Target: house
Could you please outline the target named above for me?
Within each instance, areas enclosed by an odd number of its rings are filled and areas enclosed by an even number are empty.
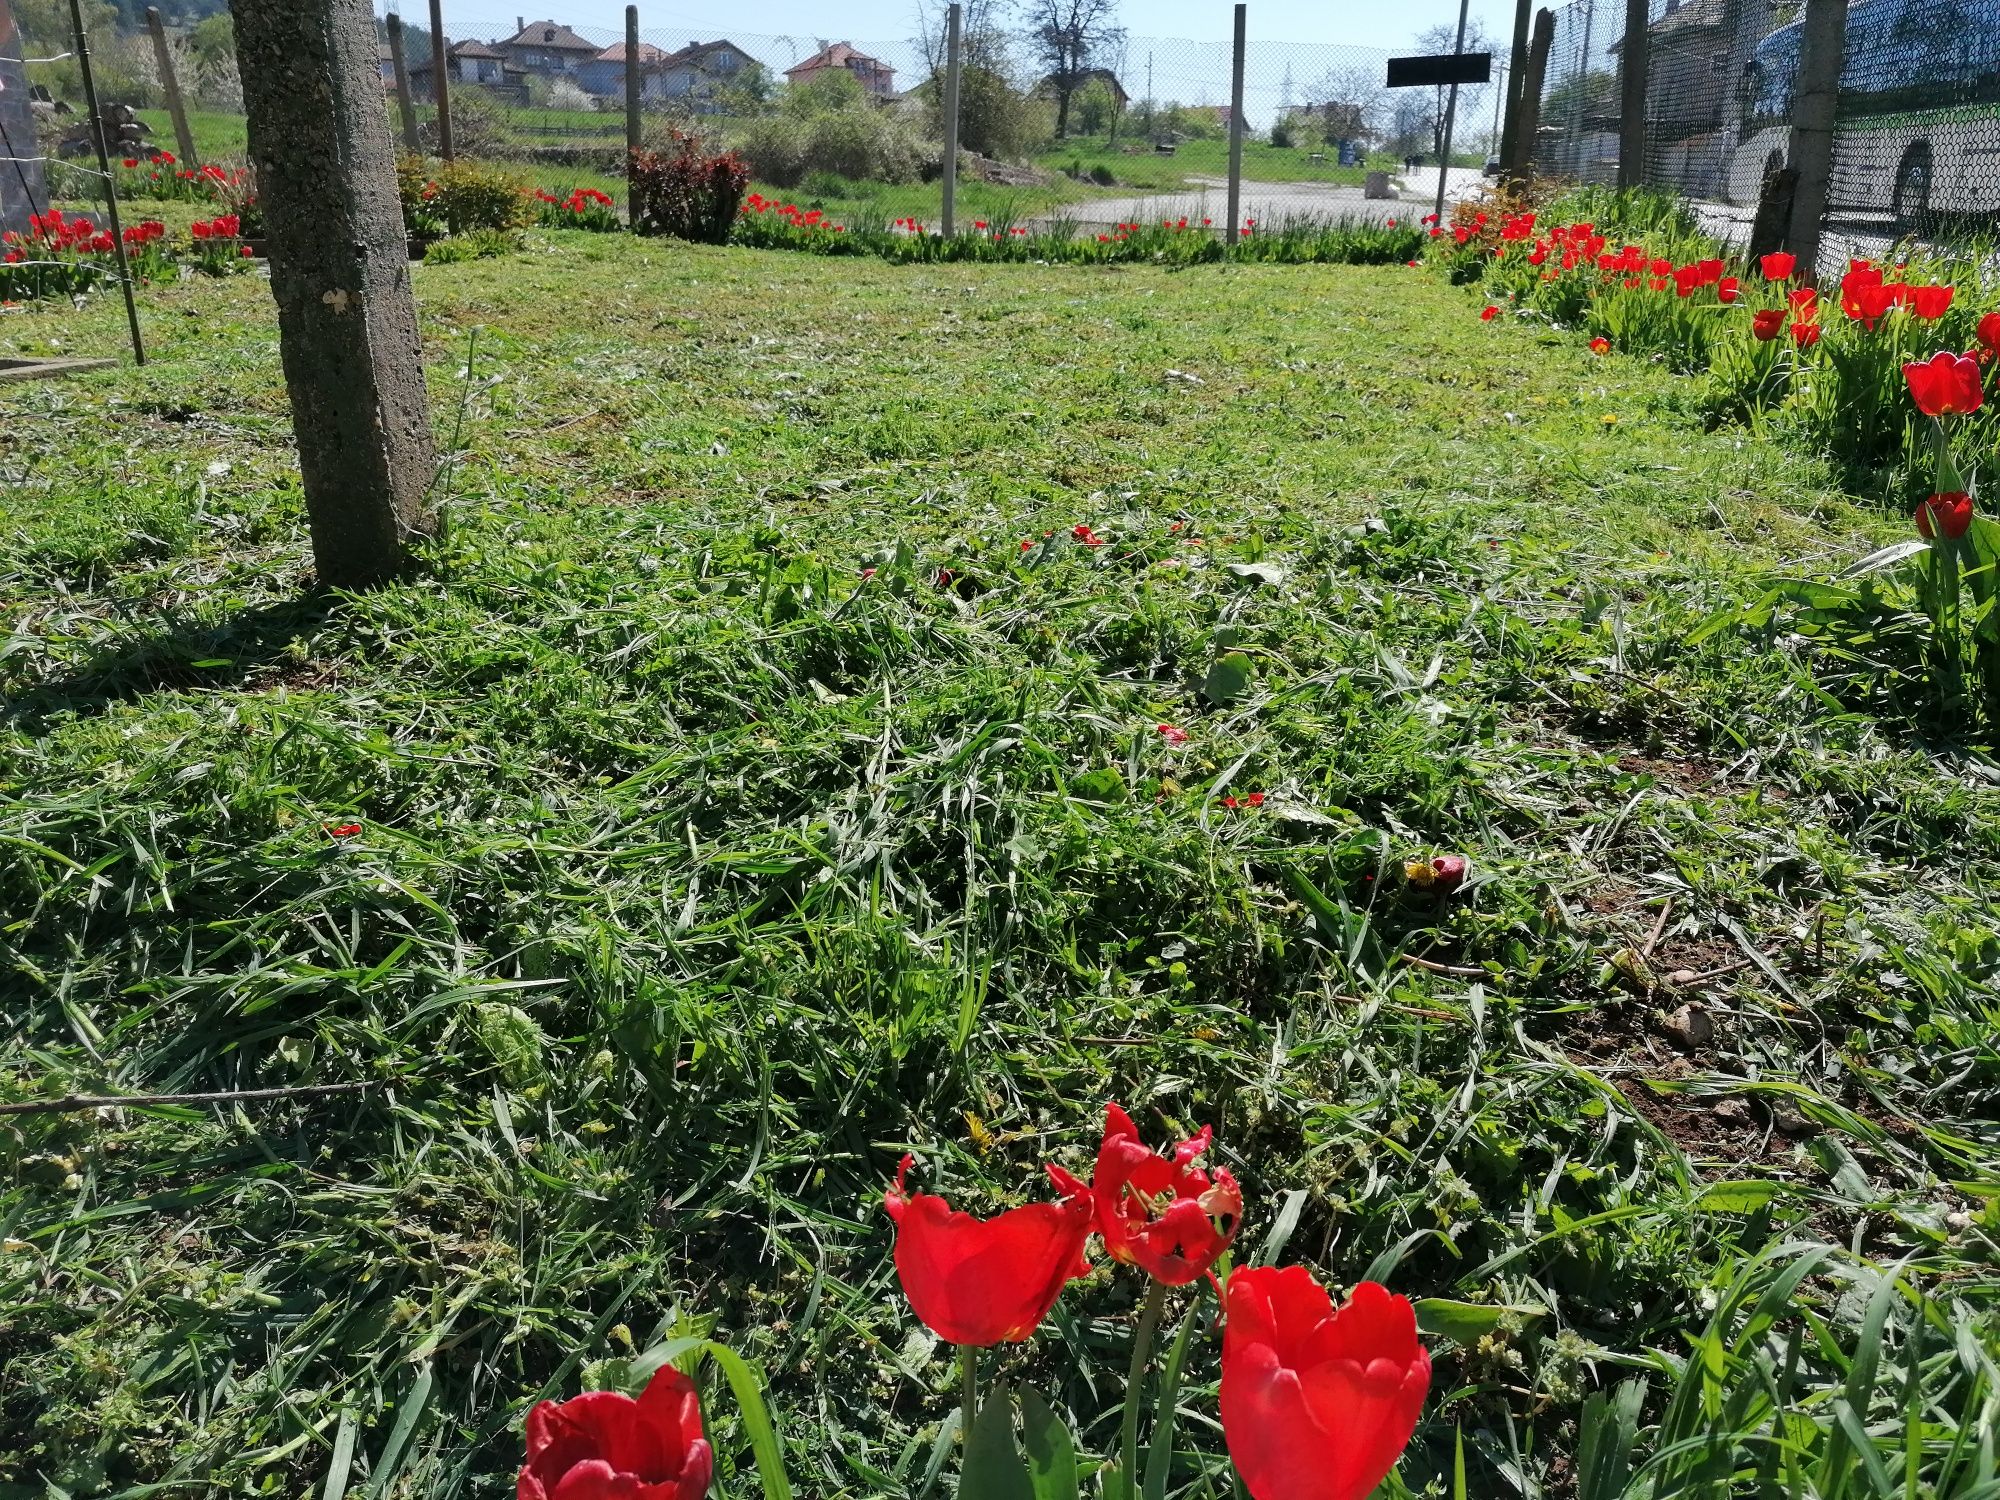
[[[601,45],[587,40],[565,25],[552,21],[527,22],[517,17],[517,33],[511,37],[492,44],[507,63],[526,73],[549,77],[574,77],[586,65],[598,58],[603,49]]]
[[[604,49],[576,70],[577,83],[587,92],[602,96],[623,96],[626,83],[626,47],[622,41]],[[664,97],[661,85],[661,70],[670,55],[664,49],[642,42],[637,52],[642,96],[651,99]]]
[[[794,86],[807,83],[827,70],[843,69],[853,76],[865,92],[883,98],[894,97],[894,70],[890,65],[860,52],[845,41],[826,46],[811,57],[787,70],[786,77]]]
[[[447,79],[454,86],[470,86],[525,95],[525,74],[508,63],[493,46],[473,39],[447,45]],[[436,97],[433,85],[434,62],[427,49],[419,55],[405,57],[413,96],[416,100],[431,101]],[[393,64],[385,63],[385,77],[393,81]]]
[[[712,42],[697,42],[671,53],[642,42],[639,55],[642,98],[651,101],[684,100],[703,102],[713,97],[761,65],[739,46],[723,38]],[[578,71],[577,78],[582,87],[593,94],[622,97],[625,86],[625,46],[621,43],[606,48]]]
[[[1124,111],[1131,102],[1130,96],[1116,75],[1109,69],[1101,67],[1084,68],[1072,76],[1071,94],[1080,94],[1092,84],[1101,82],[1107,87],[1119,112]],[[1033,92],[1038,96],[1052,98],[1059,94],[1058,75],[1050,74],[1038,83]]]

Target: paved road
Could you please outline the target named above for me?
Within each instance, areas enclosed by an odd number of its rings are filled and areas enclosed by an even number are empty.
[[[1392,177],[1391,187],[1397,196],[1387,200],[1368,200],[1360,187],[1311,182],[1243,182],[1242,211],[1246,219],[1274,227],[1289,219],[1414,219],[1432,210],[1438,178],[1434,169]],[[1132,221],[1156,223],[1163,218],[1214,219],[1219,226],[1226,217],[1227,185],[1223,179],[1196,176],[1181,191],[1116,198],[1100,198],[1066,205],[1048,217],[1093,226]],[[1476,169],[1452,168],[1447,175],[1447,196],[1454,200],[1470,193],[1483,179]]]

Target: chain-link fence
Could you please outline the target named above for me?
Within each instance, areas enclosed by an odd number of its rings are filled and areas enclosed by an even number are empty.
[[[2000,0],[1855,0],[1847,8],[1827,206],[1829,220],[1863,232],[1898,233],[2000,221]],[[1637,180],[1678,191],[1711,207],[1718,222],[1747,221],[1768,178],[1789,160],[1806,23],[1800,0],[1652,0],[1649,10],[1643,167]],[[1572,0],[1556,11],[1532,160],[1544,174],[1609,184],[1619,176],[1624,0]]]
[[[644,133],[657,141],[669,128],[694,129],[747,155],[760,182],[792,189],[922,188],[940,175],[943,5],[901,39],[826,37],[757,29],[754,13],[691,27],[642,24],[636,59],[627,59],[624,34],[554,18],[448,13],[441,43],[413,14],[394,40],[385,19],[378,53],[385,108],[398,139],[434,155],[443,144],[437,99],[443,75],[454,155],[516,165],[546,188],[623,169],[627,67],[638,71]],[[1047,35],[989,22],[978,3],[968,4],[959,139],[975,179],[1080,206],[1220,187],[1228,169],[1233,103],[1231,5],[1215,4],[1213,36],[1195,39],[1145,37],[1108,24],[1089,35]],[[1244,179],[1287,188],[1298,212],[1334,215],[1360,207],[1371,170],[1406,180],[1409,198],[1429,198],[1451,99],[1446,89],[1387,90],[1385,49],[1286,42],[1258,34],[1258,6],[1251,5],[1243,74]],[[173,31],[168,64],[186,97],[193,157],[203,164],[240,164],[246,153],[240,86],[223,31],[210,24]],[[121,160],[137,162],[141,195],[151,191],[155,155],[185,156],[169,129],[161,62],[143,35],[105,34],[95,48],[102,99],[118,113]],[[53,161],[48,191],[60,202],[90,198],[88,136],[67,35],[26,38],[29,55],[56,59],[27,71],[38,92],[39,151]],[[1458,93],[1453,160],[1476,171],[1494,148],[1500,127],[1501,77]]]

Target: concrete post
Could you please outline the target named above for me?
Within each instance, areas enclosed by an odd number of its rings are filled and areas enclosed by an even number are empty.
[[[1234,26],[1229,147],[1226,244],[1233,245],[1239,241],[1241,226],[1241,176],[1247,12],[1245,2],[1234,5]]]
[[[957,183],[961,73],[961,42],[962,6],[955,1],[947,8],[946,73],[942,106],[943,144],[942,197],[942,233],[948,238],[955,234],[955,204]]]
[[[641,118],[643,75],[640,65],[640,31],[637,4],[628,4],[625,13],[625,65],[624,69],[627,161],[627,195],[628,217],[636,229],[638,193],[636,154],[642,147],[642,122]]]
[[[1833,155],[1835,117],[1845,46],[1848,0],[1807,0],[1792,122],[1789,165],[1797,173],[1786,243],[1797,257],[1802,274],[1811,278],[1816,272],[1821,226],[1828,202]]]
[[[1505,178],[1517,178],[1524,175],[1518,156],[1520,143],[1519,126],[1524,81],[1526,77],[1532,20],[1532,0],[1517,0],[1511,51],[1506,77],[1505,106],[1499,153]]]
[[[1519,162],[1519,175],[1525,177],[1533,173],[1538,152],[1542,101],[1548,61],[1552,48],[1555,20],[1553,11],[1544,7],[1536,14],[1526,73],[1521,86],[1519,120],[1517,128],[1516,154]]]
[[[411,155],[422,155],[422,148],[407,64],[405,30],[399,14],[392,12],[385,18],[398,103],[400,127],[404,149]]]
[[[409,565],[409,542],[428,527],[425,501],[436,470],[430,417],[388,121],[382,105],[371,0],[230,0],[245,95],[251,157],[260,185],[283,359],[319,581],[328,587],[361,588],[394,577]]]
[[[439,135],[439,155],[446,164],[452,163],[455,158],[449,99],[450,89],[448,71],[449,52],[442,19],[442,0],[430,0],[429,9],[432,38],[433,78],[433,91]]]
[[[146,18],[154,49],[157,70],[166,96],[181,162],[188,169],[193,170],[199,166],[183,99],[161,15],[157,7],[147,7]]]
[[[0,157],[12,156],[18,160],[0,166],[0,230],[27,235],[30,231],[29,215],[42,213],[49,205],[33,115],[29,102],[21,42],[8,0],[0,0]]]
[[[1620,45],[1621,100],[1617,184],[1622,190],[1643,185],[1646,179],[1646,119],[1650,31],[1648,0],[1625,0],[1625,25]]]

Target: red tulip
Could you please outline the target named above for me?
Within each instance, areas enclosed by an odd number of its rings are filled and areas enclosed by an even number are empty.
[[[1760,265],[1763,276],[1769,281],[1782,281],[1788,279],[1792,276],[1797,260],[1793,254],[1785,252],[1775,252],[1762,256]]]
[[[1983,403],[1983,387],[1980,369],[1977,360],[1948,351],[1940,351],[1927,362],[1905,364],[1904,375],[1920,412],[1933,417],[1971,413]]]
[[[1801,348],[1809,347],[1817,342],[1821,335],[1821,330],[1816,323],[1801,321],[1792,324],[1790,330],[1791,336],[1796,345]]]
[[[1049,1311],[1066,1282],[1089,1271],[1082,1249],[1095,1224],[1091,1188],[1053,1164],[1047,1168],[1061,1195],[1061,1202],[1030,1204],[983,1221],[952,1209],[941,1196],[908,1193],[904,1182],[913,1159],[906,1154],[884,1204],[897,1229],[894,1259],[903,1290],[919,1320],[951,1343],[981,1347],[1027,1340]]]
[[[1611,344],[1607,338],[1600,336],[1591,340],[1588,347],[1592,353],[1600,356],[1610,352]]]
[[[1775,339],[1782,330],[1786,320],[1786,312],[1782,309],[1759,310],[1753,317],[1752,326],[1753,337],[1761,341],[1769,341]]]
[[[1488,304],[1490,305],[1485,306],[1480,314],[1482,321],[1491,321],[1497,317],[1499,310],[1497,306]]]
[[[1977,324],[1976,335],[1978,341],[1988,349],[2000,353],[2000,311],[1984,315]]]
[[[1855,284],[1843,283],[1842,294],[1842,308],[1850,320],[1860,322],[1866,330],[1873,331],[1877,323],[1895,304],[1895,293],[1893,289],[1879,282],[1863,282]]]
[[[1738,278],[1732,277],[1722,277],[1716,282],[1718,298],[1722,303],[1730,304],[1738,300],[1740,285]]]
[[[518,1476],[517,1500],[702,1500],[712,1476],[712,1451],[704,1436],[694,1382],[670,1364],[656,1372],[639,1399],[608,1391],[589,1392],[561,1404],[546,1400],[531,1409],[526,1421],[526,1461]]]
[[[1952,540],[1963,538],[1974,515],[1973,502],[1968,494],[1961,492],[1932,495],[1919,505],[1915,514],[1915,524],[1920,534],[1928,541],[1939,535]]]
[[[1952,304],[1955,288],[1949,284],[1917,286],[1911,289],[1910,304],[1917,318],[1932,320],[1942,317]]]
[[[1115,1103],[1107,1106],[1107,1123],[1093,1178],[1099,1232],[1107,1252],[1116,1260],[1137,1266],[1165,1285],[1185,1285],[1200,1277],[1232,1242],[1240,1222],[1243,1197],[1231,1173],[1218,1168],[1212,1176],[1192,1165],[1212,1142],[1212,1130],[1206,1126],[1194,1137],[1180,1143],[1169,1159],[1146,1149],[1131,1118]]]
[[[1159,723],[1157,727],[1157,731],[1164,741],[1171,745],[1179,745],[1187,743],[1189,736],[1184,729],[1169,723]]]
[[[1788,294],[1788,300],[1791,306],[1802,313],[1814,307],[1817,302],[1817,291],[1811,287],[1799,287],[1791,290]]]
[[[1413,1432],[1430,1382],[1430,1358],[1418,1340],[1413,1306],[1375,1282],[1362,1282],[1339,1311],[1305,1267],[1245,1268],[1230,1275],[1226,1296],[1220,1406],[1228,1453],[1253,1500],[1364,1500],[1395,1465]]]

